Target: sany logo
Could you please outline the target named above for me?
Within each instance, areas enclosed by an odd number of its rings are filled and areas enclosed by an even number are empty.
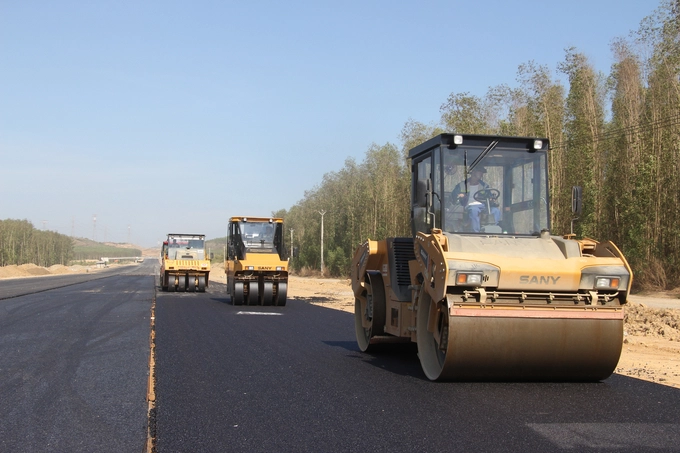
[[[547,276],[520,276],[520,283],[527,284],[537,284],[556,285],[558,281],[561,277]]]

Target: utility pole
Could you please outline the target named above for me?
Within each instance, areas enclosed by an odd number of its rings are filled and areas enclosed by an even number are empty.
[[[325,210],[320,210],[322,211],[318,211],[321,216],[321,272],[323,276],[324,266],[324,261],[323,256],[324,256],[323,252],[324,226],[324,216],[326,212]]]
[[[293,256],[293,235],[294,229],[290,229],[290,233],[291,237],[290,242],[290,258],[294,257]]]
[[[96,241],[96,214],[94,214],[93,217],[93,233],[92,240],[95,241]]]

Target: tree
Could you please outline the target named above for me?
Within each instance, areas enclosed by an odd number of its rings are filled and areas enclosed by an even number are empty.
[[[578,224],[578,229],[582,235],[597,238],[603,215],[603,199],[595,195],[603,192],[604,180],[604,150],[597,139],[604,131],[604,102],[605,86],[601,75],[596,73],[585,56],[570,47],[566,52],[565,61],[559,64],[558,69],[567,75],[570,83],[566,104],[565,126],[566,150],[569,156],[566,168],[567,181],[570,186],[582,186],[584,190],[584,202],[583,213]]]

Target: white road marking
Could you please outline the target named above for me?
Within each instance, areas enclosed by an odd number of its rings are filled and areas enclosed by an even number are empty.
[[[282,313],[272,312],[258,312],[244,311],[240,311],[235,314],[240,315],[282,315]]]

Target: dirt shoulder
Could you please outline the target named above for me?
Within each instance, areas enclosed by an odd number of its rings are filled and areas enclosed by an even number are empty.
[[[41,267],[34,264],[25,264],[21,265],[12,265],[0,267],[0,279],[15,278],[20,278],[68,274],[73,274],[95,272],[103,269],[95,265],[87,266],[80,265],[66,266],[57,264],[49,267]]]

